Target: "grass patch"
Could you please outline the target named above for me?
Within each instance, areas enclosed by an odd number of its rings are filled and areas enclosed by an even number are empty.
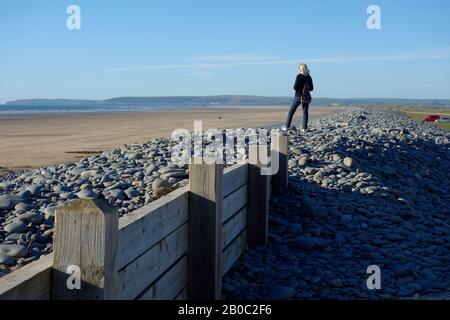
[[[415,113],[424,114],[424,116],[434,114],[438,114],[442,116],[450,116],[450,107],[448,108],[429,108],[409,107],[405,107],[407,108],[402,108],[401,110],[408,113]]]
[[[428,115],[433,114],[438,114],[442,116],[440,117],[448,117],[445,115],[450,113],[450,109],[433,109],[429,108],[431,109],[409,109],[401,110],[405,113],[411,118],[415,120],[420,121]],[[434,123],[428,123],[428,124],[437,126],[443,128],[447,130],[450,130],[450,123],[438,123],[432,122]]]

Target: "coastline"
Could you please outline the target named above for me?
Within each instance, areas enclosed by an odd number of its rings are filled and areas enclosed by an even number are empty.
[[[125,144],[136,143],[141,143],[153,138],[170,137],[172,131],[178,128],[183,128],[192,131],[194,120],[203,120],[203,129],[216,128],[254,127],[280,125],[286,117],[289,107],[274,106],[252,107],[228,107],[201,108],[197,107],[159,111],[141,111],[57,113],[0,115],[0,173],[17,170],[31,169],[43,166],[64,163],[77,160],[88,155],[119,147]],[[354,109],[354,107],[321,107],[310,107],[310,121],[323,116]],[[293,124],[297,123],[301,118],[301,111],[296,113]]]
[[[15,112],[2,113],[0,107],[0,119],[14,119],[49,118],[62,118],[85,116],[119,115],[134,114],[140,114],[164,112],[189,112],[193,111],[210,112],[218,112],[226,110],[285,110],[289,111],[290,105],[283,106],[281,105],[255,106],[239,105],[227,106],[211,106],[203,107],[199,106],[185,107],[171,107],[165,108],[165,107],[150,109],[136,109],[124,110],[120,109],[116,110],[102,111],[97,110],[93,111],[49,111],[27,112],[23,112],[19,111]],[[345,110],[356,109],[359,107],[351,106],[341,106],[316,105],[310,106],[310,110],[325,110],[333,109],[347,111]]]

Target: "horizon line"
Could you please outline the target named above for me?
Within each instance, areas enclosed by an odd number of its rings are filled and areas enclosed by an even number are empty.
[[[175,95],[167,96],[163,95],[149,96],[120,96],[102,99],[76,98],[22,98],[10,100],[5,101],[4,103],[0,103],[0,105],[5,105],[9,103],[20,101],[45,100],[54,101],[58,100],[77,101],[81,101],[104,102],[108,100],[128,98],[134,99],[135,98],[203,98],[226,97],[251,97],[268,98],[291,99],[294,97],[290,96],[272,96],[249,94],[219,94],[215,95]],[[334,97],[328,97],[314,97],[313,100],[321,99],[340,100],[407,100],[430,101],[450,101],[450,97],[448,98],[421,98],[389,97],[346,97],[342,98]]]

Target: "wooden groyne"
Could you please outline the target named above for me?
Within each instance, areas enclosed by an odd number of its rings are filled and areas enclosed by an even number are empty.
[[[272,195],[283,195],[287,190],[288,136],[277,136],[276,148],[271,150],[272,157],[279,157],[279,170],[275,176],[261,175],[261,164],[243,163],[224,168],[222,164],[192,163],[189,167],[189,185],[174,191],[163,197],[120,218],[117,209],[99,199],[93,200],[77,199],[56,211],[53,253],[0,278],[0,299],[221,299],[222,277],[233,265],[248,245],[263,245],[267,243],[269,201]]]

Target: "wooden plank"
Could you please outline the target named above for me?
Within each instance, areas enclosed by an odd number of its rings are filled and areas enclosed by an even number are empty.
[[[223,225],[222,250],[235,239],[247,226],[247,209],[248,208],[244,207]]]
[[[278,171],[272,178],[272,194],[275,196],[282,196],[287,192],[288,188],[288,160],[289,150],[288,141],[289,137],[285,135],[280,135],[272,138],[272,162],[274,157],[278,157],[279,165]]]
[[[254,155],[258,157],[248,166],[248,203],[247,240],[250,245],[263,245],[267,244],[268,238],[268,223],[269,201],[270,196],[269,191],[269,182],[268,175],[262,175],[262,169],[263,167],[259,158],[261,148],[268,148],[265,146],[250,146],[259,152],[254,151]]]
[[[189,299],[200,299],[209,300],[221,298],[221,260],[220,262],[222,222],[223,196],[222,190],[223,164],[215,164],[199,163],[193,160],[189,168],[190,172],[189,179],[190,190],[189,197],[189,246],[188,291]]]
[[[186,223],[158,243],[120,271],[119,278],[121,285],[120,299],[135,299],[150,284],[162,274],[174,263],[180,258],[187,253],[188,245],[188,225]]]
[[[226,221],[227,220],[241,209],[247,204],[247,186],[249,185],[244,185],[223,199],[223,208],[222,223]]]
[[[247,163],[239,163],[229,167],[225,168],[224,172],[223,181],[223,192],[224,198],[230,194],[234,191],[242,186],[247,183]]]
[[[50,300],[51,296],[50,294],[51,290],[51,272],[53,257],[52,253],[38,260],[32,262],[0,278],[0,300]]]
[[[244,229],[238,237],[236,237],[234,241],[227,247],[225,249],[222,254],[222,277],[231,268],[236,261],[246,248],[246,230]]]
[[[116,284],[117,272],[115,264],[118,223],[118,209],[109,205],[104,200],[96,199],[92,200],[84,199],[77,199],[63,207],[56,209],[53,253],[52,288],[52,299],[81,299],[85,300],[108,299],[116,298],[117,290]],[[69,289],[66,282],[71,274],[67,274],[69,266],[76,266],[80,269],[81,281],[81,288],[75,289]]]
[[[146,290],[142,295],[137,298],[140,300],[171,300],[175,298],[178,294],[187,284],[187,267],[188,269],[187,260],[187,256],[184,256],[173,266],[157,281]]]
[[[269,193],[269,201],[272,197],[272,186],[273,176],[268,176],[268,180],[269,190],[268,195]]]
[[[176,190],[144,207],[140,208],[124,217],[120,218],[119,222],[118,241],[118,254],[117,258],[119,271],[124,267],[175,230],[188,221],[188,188],[184,187]]]

